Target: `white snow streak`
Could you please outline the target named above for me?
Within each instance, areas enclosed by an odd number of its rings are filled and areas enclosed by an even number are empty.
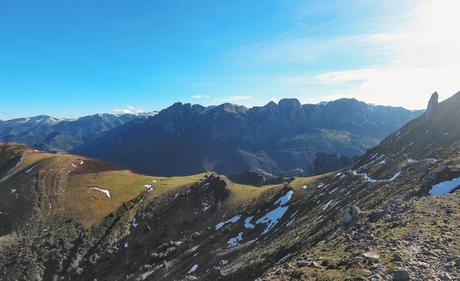
[[[105,189],[102,189],[95,187],[91,188],[90,189],[98,191],[103,193],[106,194],[107,197],[111,198],[110,192],[109,191]]]

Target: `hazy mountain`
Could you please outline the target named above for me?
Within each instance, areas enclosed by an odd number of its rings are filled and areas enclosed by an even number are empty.
[[[0,275],[2,280],[129,280],[419,280],[460,280],[459,239],[460,225],[460,98],[459,94],[439,104],[435,95],[426,113],[391,134],[378,145],[365,153],[355,164],[334,173],[306,178],[296,178],[277,184],[257,187],[232,183],[228,178],[212,173],[170,178],[146,176],[127,171],[108,163],[76,155],[43,153],[20,145],[0,144]]]
[[[97,114],[74,119],[60,119],[44,115],[27,118],[21,118],[4,121],[0,121],[0,142],[16,142],[25,144],[41,150],[52,151],[69,151],[94,138],[98,137],[119,126],[135,120],[145,119],[151,115],[145,114],[141,115],[123,114],[119,115],[107,114]]]
[[[368,148],[375,145],[390,133],[421,113],[400,108],[370,105],[353,99],[343,99],[316,105],[310,104],[302,105],[297,99],[283,99],[278,104],[271,102],[264,106],[249,108],[226,103],[218,106],[205,107],[198,105],[177,103],[162,111],[154,117],[141,122],[127,124],[119,127],[98,138],[85,143],[73,152],[110,161],[138,171],[159,175],[185,175],[210,170],[229,175],[241,173],[250,170],[260,170],[277,175],[309,175],[332,170],[350,164],[355,156],[363,154]]]

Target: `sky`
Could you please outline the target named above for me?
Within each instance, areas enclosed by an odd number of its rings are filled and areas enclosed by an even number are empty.
[[[352,97],[370,103],[420,109],[425,107],[431,94],[437,90],[442,100],[460,91],[460,36],[458,36],[460,0],[416,0],[394,1],[360,0],[349,1],[245,0],[97,0],[1,0],[0,5],[0,116],[1,120],[45,114],[60,117],[75,117],[102,112],[123,113],[135,113],[162,109],[178,101],[208,105],[227,102],[251,106],[261,105],[287,97],[297,98],[303,103],[314,103],[346,97]]]

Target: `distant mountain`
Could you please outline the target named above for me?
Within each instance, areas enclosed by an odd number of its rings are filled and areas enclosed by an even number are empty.
[[[0,142],[15,142],[22,143],[41,150],[56,152],[69,151],[92,139],[100,136],[117,127],[132,121],[145,119],[151,115],[147,114],[140,115],[124,114],[119,115],[107,114],[97,114],[74,119],[60,119],[49,116],[43,115],[27,118],[21,118],[4,121],[0,121]]]
[[[398,107],[375,106],[353,99],[342,99],[326,103],[302,105],[297,99],[283,99],[277,103],[271,102],[264,106],[249,108],[228,103],[217,106],[204,107],[200,105],[176,103],[152,118],[121,126],[98,138],[90,140],[72,152],[110,161],[135,170],[156,175],[185,175],[210,170],[229,175],[243,173],[250,170],[261,170],[274,175],[310,175],[333,170],[352,163],[355,156],[363,154],[367,149],[375,145],[390,133],[422,113]]]

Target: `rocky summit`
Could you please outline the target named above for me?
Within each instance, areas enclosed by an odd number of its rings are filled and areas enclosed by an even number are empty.
[[[394,132],[348,167],[334,172],[312,177],[277,178],[265,183],[266,174],[248,175],[257,186],[210,172],[182,177],[165,177],[142,175],[105,162],[71,154],[51,154],[17,144],[0,144],[0,280],[260,280],[458,280],[460,275],[460,125],[460,92]],[[279,111],[297,104],[290,102],[282,102]],[[228,111],[245,113],[243,108],[228,107]]]

